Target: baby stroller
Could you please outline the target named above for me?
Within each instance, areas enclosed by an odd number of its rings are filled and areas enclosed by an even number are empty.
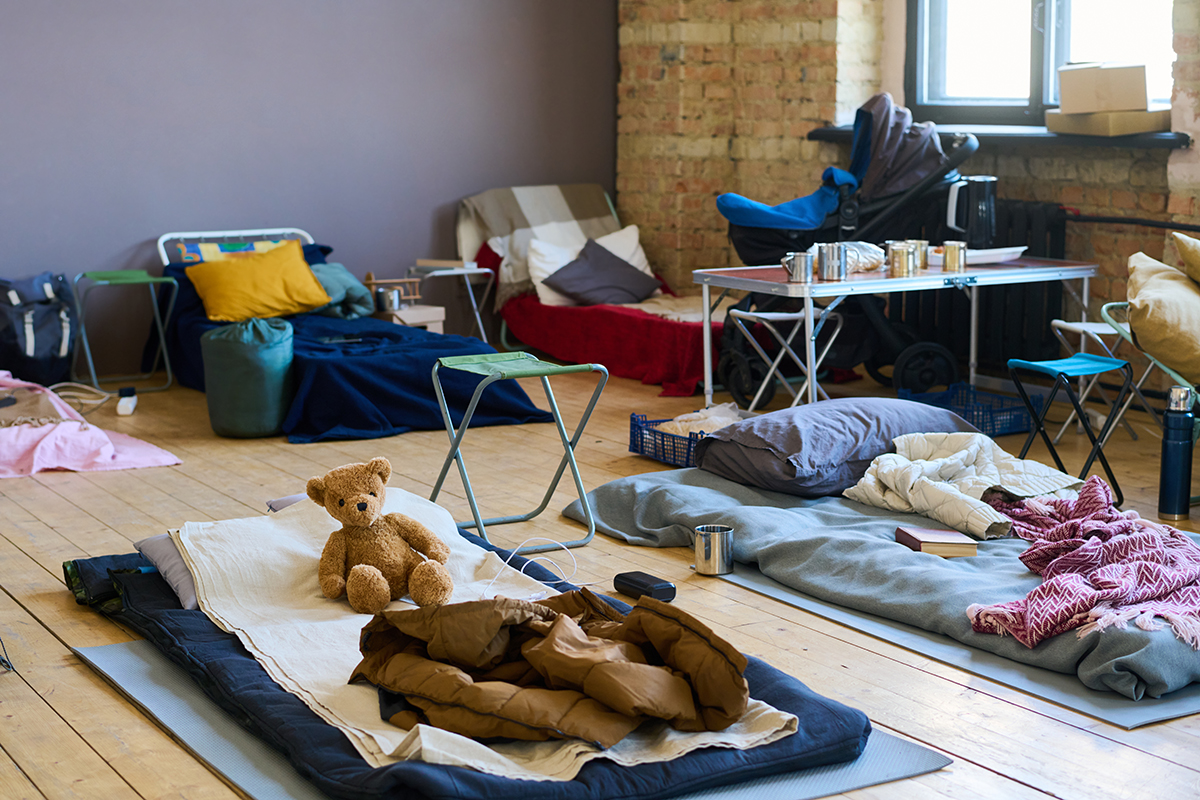
[[[889,94],[876,94],[856,112],[849,171],[830,166],[824,171],[822,186],[809,195],[772,207],[729,192],[716,198],[718,210],[729,221],[729,238],[742,261],[748,265],[779,264],[785,253],[808,250],[814,243],[853,240],[879,243],[890,239],[921,238],[937,244],[945,239],[945,204],[950,185],[960,178],[956,169],[979,148],[972,134],[938,134],[932,123],[913,124],[909,109],[895,105]],[[926,392],[930,386],[953,383],[957,378],[957,361],[947,348],[931,342],[920,342],[914,328],[887,320],[883,297],[849,297],[838,307],[843,327],[821,365],[849,370],[862,363],[875,381],[916,392]],[[756,405],[766,405],[775,386],[762,386],[772,368],[752,357],[751,346],[735,324],[727,322],[722,336],[717,377],[743,408],[761,386]],[[801,305],[794,299],[752,293],[733,308],[766,312],[798,311]]]

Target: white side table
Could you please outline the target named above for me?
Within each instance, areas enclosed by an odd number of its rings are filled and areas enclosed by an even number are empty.
[[[408,326],[423,327],[432,332],[443,333],[445,314],[445,309],[440,306],[414,304],[394,311],[378,312],[372,315],[374,318]]]
[[[471,331],[478,330],[480,339],[487,343],[486,333],[481,318],[480,307],[485,305],[493,284],[494,275],[491,270],[478,267],[477,263],[472,261],[417,259],[415,266],[409,268],[407,275],[411,277],[429,278],[442,277],[461,277],[465,283],[476,325]],[[476,275],[485,277],[482,295],[477,301],[473,288],[473,279]]]

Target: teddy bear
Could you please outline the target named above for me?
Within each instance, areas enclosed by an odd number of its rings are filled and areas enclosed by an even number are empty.
[[[351,607],[358,613],[377,614],[390,602],[407,594],[421,607],[446,604],[454,588],[452,578],[444,565],[449,559],[450,549],[437,535],[419,521],[399,513],[381,514],[385,496],[385,486],[392,472],[391,464],[386,458],[378,457],[367,463],[350,464],[332,469],[323,477],[313,477],[307,483],[307,495],[344,526],[331,534],[322,552],[318,573],[320,586],[326,598],[337,599],[345,594]]]

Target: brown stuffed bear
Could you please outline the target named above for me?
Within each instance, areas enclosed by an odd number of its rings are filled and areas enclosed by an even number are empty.
[[[450,555],[450,548],[424,525],[414,519],[398,513],[380,514],[384,501],[386,484],[392,471],[390,461],[379,456],[368,463],[350,464],[333,469],[322,478],[312,477],[307,484],[307,495],[344,526],[332,534],[325,545],[319,564],[319,584],[326,597],[337,600],[345,593],[351,607],[359,613],[377,614],[390,602],[408,593],[419,606],[441,605],[448,601],[453,589],[452,578],[444,566]]]

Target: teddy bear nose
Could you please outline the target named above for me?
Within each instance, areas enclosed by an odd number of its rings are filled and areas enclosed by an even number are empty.
[[[365,502],[361,502],[357,504],[357,510],[361,512],[366,510],[368,504]]]

